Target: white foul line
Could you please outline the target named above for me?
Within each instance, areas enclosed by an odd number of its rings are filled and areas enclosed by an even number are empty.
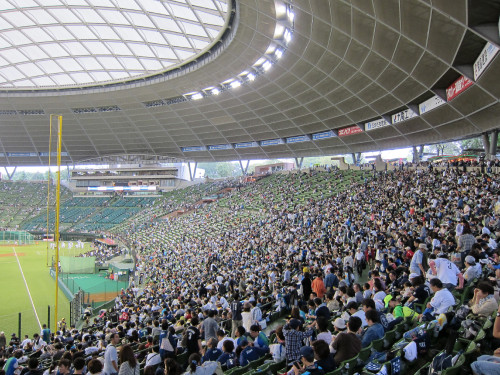
[[[32,307],[38,323],[40,329],[42,328],[37,312],[35,308],[31,294],[24,275],[20,262],[14,247],[13,246],[13,250],[22,276],[31,302]]]

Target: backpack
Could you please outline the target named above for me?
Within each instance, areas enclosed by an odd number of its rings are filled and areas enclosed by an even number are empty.
[[[440,375],[443,371],[450,367],[452,367],[452,360],[453,356],[452,355],[448,355],[446,352],[442,352],[435,357],[434,358],[430,366],[429,367],[428,375]]]
[[[461,325],[464,329],[464,331],[462,335],[462,337],[468,340],[470,340],[474,339],[482,328],[482,324],[474,320],[469,319],[465,319],[467,320],[462,321]]]
[[[463,305],[459,307],[455,314],[456,319],[465,320],[469,314],[471,310],[471,308],[470,307],[466,305]]]

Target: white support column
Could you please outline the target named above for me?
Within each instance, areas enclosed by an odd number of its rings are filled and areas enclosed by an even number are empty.
[[[487,133],[483,133],[482,136],[482,141],[486,156],[486,159],[489,159],[490,153],[490,143],[489,138]]]
[[[498,129],[493,131],[492,131],[491,135],[490,146],[490,155],[492,159],[494,159],[497,153],[498,134]]]

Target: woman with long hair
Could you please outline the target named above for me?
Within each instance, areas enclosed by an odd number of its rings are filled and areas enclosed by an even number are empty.
[[[181,375],[182,371],[180,366],[176,361],[175,359],[171,358],[166,358],[164,362],[165,367],[164,374],[167,375]]]
[[[130,345],[125,345],[121,348],[119,357],[120,361],[119,375],[140,375],[140,367],[137,361],[134,353]]]
[[[189,356],[188,362],[188,366],[187,370],[183,375],[213,375],[219,364],[218,362],[214,362],[208,361],[201,364],[201,357],[199,353],[194,353]]]

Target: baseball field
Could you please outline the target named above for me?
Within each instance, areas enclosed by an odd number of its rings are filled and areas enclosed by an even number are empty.
[[[50,330],[55,331],[55,281],[49,274],[49,265],[54,254],[54,250],[47,249],[47,243],[42,242],[32,245],[24,245],[4,244],[0,245],[0,286],[1,290],[0,305],[0,331],[4,331],[8,340],[12,333],[18,333],[19,313],[21,313],[21,335],[28,334],[31,338],[35,332],[40,332],[40,325],[48,323],[48,306],[50,306]],[[59,290],[58,320],[64,317],[69,321],[70,308],[68,298]],[[60,255],[73,256],[90,250],[90,244],[85,244],[83,249],[69,248],[60,248]]]

